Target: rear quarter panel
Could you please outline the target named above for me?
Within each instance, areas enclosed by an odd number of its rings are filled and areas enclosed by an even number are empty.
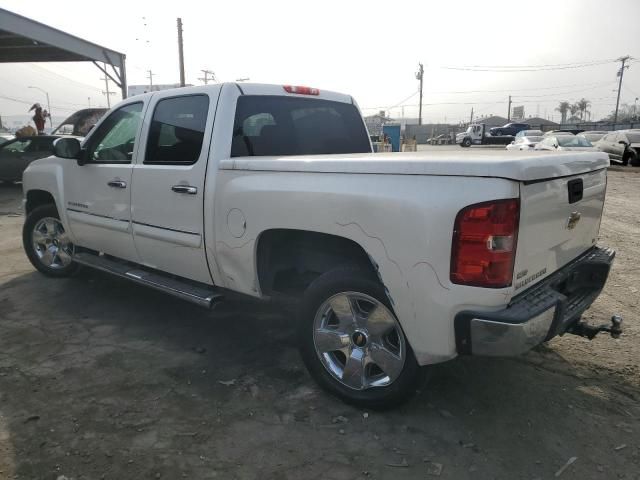
[[[504,305],[510,297],[511,289],[494,290],[454,285],[449,281],[450,257],[453,225],[457,212],[464,206],[492,199],[518,197],[518,183],[503,179],[412,175],[353,174],[243,171],[233,170],[233,160],[221,162],[217,173],[216,196],[214,205],[215,239],[208,238],[215,250],[215,261],[219,270],[219,281],[227,288],[254,296],[261,296],[256,267],[256,246],[262,232],[273,228],[308,230],[345,237],[361,245],[372,259],[388,292],[396,313],[421,364],[435,363],[456,356],[453,322],[454,314],[468,307],[494,309]],[[229,226],[229,218],[238,219],[239,210],[246,222],[246,232],[240,236]]]

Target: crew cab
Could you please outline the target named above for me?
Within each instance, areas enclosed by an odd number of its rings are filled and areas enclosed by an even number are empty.
[[[25,252],[36,269],[50,277],[67,277],[83,266],[99,269],[206,307],[240,296],[276,301],[297,307],[300,351],[308,370],[320,385],[348,402],[367,407],[386,407],[406,399],[424,378],[424,366],[466,355],[517,355],[565,331],[589,336],[605,329],[618,333],[619,322],[610,327],[590,327],[579,320],[583,311],[590,306],[604,286],[615,252],[597,245],[609,163],[606,153],[477,151],[452,151],[373,154],[365,125],[352,96],[305,87],[246,84],[219,84],[155,92],[128,98],[108,112],[82,142],[68,137],[56,141],[56,155],[32,163],[24,174],[25,220],[23,235]]]

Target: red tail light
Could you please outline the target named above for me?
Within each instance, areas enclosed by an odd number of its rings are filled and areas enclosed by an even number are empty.
[[[319,95],[319,89],[315,88],[308,87],[302,86],[297,86],[285,85],[283,87],[286,92],[291,93],[305,95],[315,95],[315,96]]]
[[[520,205],[518,199],[508,199],[481,203],[469,206],[461,210],[456,217],[453,235],[450,279],[451,283],[492,288],[502,288],[510,286],[512,282],[518,230]]]

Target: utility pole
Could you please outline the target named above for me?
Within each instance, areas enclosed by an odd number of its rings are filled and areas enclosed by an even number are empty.
[[[619,83],[617,95],[617,99],[615,112],[614,117],[614,129],[617,122],[619,106],[620,96],[624,72],[625,68],[629,68],[629,66],[625,66],[626,61],[630,59],[630,56],[627,55],[618,59],[618,61],[621,61],[621,66],[616,75],[619,76]]]
[[[472,106],[471,111],[469,124],[471,125],[473,122],[474,110]]]
[[[153,83],[153,75],[152,70],[147,70],[148,74],[147,76],[149,79],[149,91],[152,91]]]
[[[183,43],[183,27],[181,18],[177,18],[178,42],[179,59],[180,81],[180,86],[183,87],[185,86],[185,75],[184,66]]]
[[[419,62],[419,69],[417,73],[415,78],[419,80],[419,114],[418,125],[422,125],[422,114],[423,92],[423,79],[424,71],[423,64]]]
[[[508,113],[507,120],[510,121],[511,114],[511,110],[512,98],[510,95],[508,98]]]
[[[200,70],[203,74],[204,76],[200,78],[197,79],[204,82],[203,83],[207,86],[209,79],[209,74],[211,77],[210,79],[214,82],[216,82],[215,72],[208,70]]]
[[[103,95],[105,95],[106,96],[108,108],[110,109],[110,97],[111,95],[115,95],[115,92],[110,92],[109,87],[108,78],[106,74],[101,80],[105,80],[105,91],[102,91]],[[105,71],[106,69],[106,63],[105,65]]]

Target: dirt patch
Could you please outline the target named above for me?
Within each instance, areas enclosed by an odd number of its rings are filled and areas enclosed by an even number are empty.
[[[585,479],[640,479],[640,325],[637,319],[640,283],[640,169],[612,168],[600,242],[616,248],[618,256],[606,290],[586,315],[592,322],[606,322],[612,313],[624,315],[626,332],[618,342],[602,335],[592,342],[572,336],[560,337],[522,357],[506,359],[464,358],[433,367],[431,383],[413,401],[398,410],[382,413],[361,411],[342,404],[318,390],[305,371],[298,356],[290,318],[267,306],[225,305],[212,313],[88,269],[71,280],[50,280],[34,272],[21,251],[21,217],[0,216],[0,396],[0,478],[43,479],[155,478],[330,479],[380,478],[517,479],[550,478]],[[2,187],[0,210],[19,214],[20,187]]]

